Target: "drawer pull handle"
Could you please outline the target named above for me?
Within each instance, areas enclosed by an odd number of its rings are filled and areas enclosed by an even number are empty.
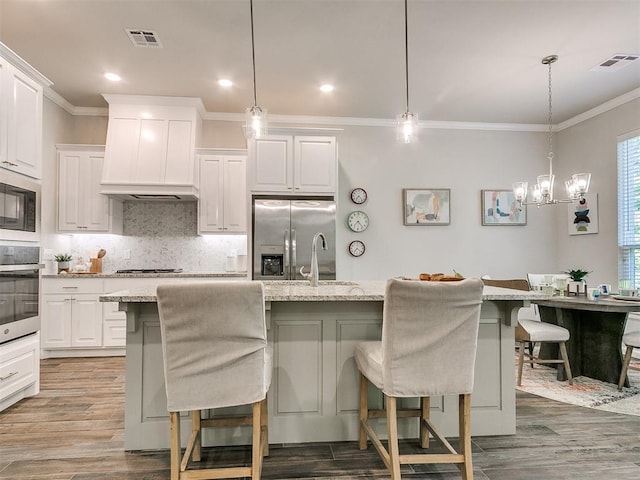
[[[61,288],[66,289],[76,289],[79,287],[75,286],[64,286]]]
[[[0,377],[0,381],[4,381],[15,375],[16,375],[20,372],[17,371],[15,371],[10,373],[6,376],[2,377]]]

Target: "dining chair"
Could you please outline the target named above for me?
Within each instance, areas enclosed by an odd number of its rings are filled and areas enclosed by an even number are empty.
[[[570,337],[569,331],[561,326],[543,322],[538,318],[523,318],[518,315],[518,323],[515,328],[515,338],[519,345],[518,350],[519,355],[517,385],[521,386],[524,361],[525,354],[532,368],[534,364],[563,364],[569,384],[573,384],[572,376],[566,348],[566,343]],[[524,279],[513,279],[503,280],[483,279],[484,285],[521,290],[530,290],[529,282]],[[558,343],[561,359],[541,359],[534,354],[535,346],[540,343]],[[530,345],[529,352],[525,350],[528,343]]]
[[[396,279],[389,279],[386,285],[384,300],[382,334],[381,341],[363,342],[356,345],[355,358],[360,373],[359,404],[359,448],[364,451],[370,438],[390,472],[392,480],[400,480],[400,464],[454,463],[458,466],[464,480],[473,480],[471,437],[471,394],[474,382],[474,373],[483,285],[479,279],[468,279],[457,282],[425,282]],[[459,452],[437,431],[429,418],[430,396],[458,395],[459,421]],[[403,455],[399,451],[397,421],[401,417],[420,417],[420,444],[422,448],[429,448],[429,432],[445,447],[448,453],[444,454],[431,453]],[[383,410],[368,409],[368,387],[369,381],[382,391],[387,407]],[[387,417],[388,448],[383,445],[369,419]],[[413,409],[398,408],[397,398],[420,397],[420,408]]]
[[[263,456],[268,454],[267,392],[270,385],[272,372],[272,349],[267,343],[265,317],[264,292],[262,282],[214,282],[167,284],[156,287],[159,312],[167,404],[170,418],[171,480],[250,477],[254,480],[259,480],[261,473]],[[247,467],[223,467],[189,470],[189,461],[200,462],[202,453],[202,428],[217,427],[252,426],[251,442],[252,446],[251,465]],[[191,412],[191,434],[183,456],[181,453],[180,412]],[[251,414],[235,416],[215,416],[211,409],[251,404]],[[202,411],[209,411],[208,418],[202,418]]]
[[[629,369],[636,370],[640,370],[640,367],[635,367],[630,365],[634,348],[640,348],[640,331],[631,331],[623,335],[623,342],[626,346],[626,351],[624,359],[620,377],[618,385],[618,390],[621,390],[624,385],[627,375]]]

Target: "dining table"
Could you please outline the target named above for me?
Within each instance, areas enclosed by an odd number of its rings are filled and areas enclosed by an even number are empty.
[[[566,345],[571,371],[573,377],[584,376],[614,384],[618,383],[623,363],[622,342],[628,315],[632,312],[640,312],[640,298],[612,295],[591,299],[584,295],[573,295],[571,296],[556,296],[545,299],[538,299],[531,301],[537,305],[541,321],[561,326],[569,330],[570,338]],[[540,348],[540,359],[558,359],[558,344],[543,343]],[[559,364],[557,368],[557,379],[561,381],[568,379],[563,365]],[[625,386],[629,386],[628,380],[625,380]]]

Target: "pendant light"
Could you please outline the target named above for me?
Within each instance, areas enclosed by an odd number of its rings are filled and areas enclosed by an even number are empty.
[[[267,110],[262,108],[257,105],[256,81],[255,64],[254,26],[253,23],[253,0],[250,0],[251,37],[252,62],[253,78],[253,91],[254,101],[253,106],[246,109],[245,136],[247,138],[260,138],[267,135]]]
[[[585,195],[588,191],[591,175],[588,173],[583,173],[573,174],[571,178],[565,182],[568,199],[555,199],[553,196],[554,181],[553,164],[554,155],[552,147],[552,141],[553,135],[552,128],[552,64],[558,60],[558,55],[550,55],[542,58],[542,64],[548,65],[548,143],[549,151],[548,155],[549,165],[549,173],[541,175],[537,177],[537,182],[532,188],[532,202],[526,202],[528,190],[528,182],[517,182],[513,184],[513,190],[516,200],[521,204],[533,204],[539,207],[545,205],[552,205],[560,203],[569,203],[579,200],[583,200]]]
[[[405,37],[405,66],[406,100],[406,109],[404,113],[396,117],[397,131],[397,138],[399,142],[407,144],[410,143],[417,138],[418,120],[418,115],[410,112],[409,107],[408,53],[408,28],[407,13],[407,0],[404,0]]]

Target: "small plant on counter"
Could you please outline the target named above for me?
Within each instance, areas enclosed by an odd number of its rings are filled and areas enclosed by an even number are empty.
[[[577,282],[582,282],[587,275],[592,272],[580,269],[570,269],[565,271],[562,273],[568,274],[572,281]]]
[[[54,257],[57,262],[68,262],[72,260],[72,255],[67,253],[63,253],[65,254],[56,254],[55,257]]]

